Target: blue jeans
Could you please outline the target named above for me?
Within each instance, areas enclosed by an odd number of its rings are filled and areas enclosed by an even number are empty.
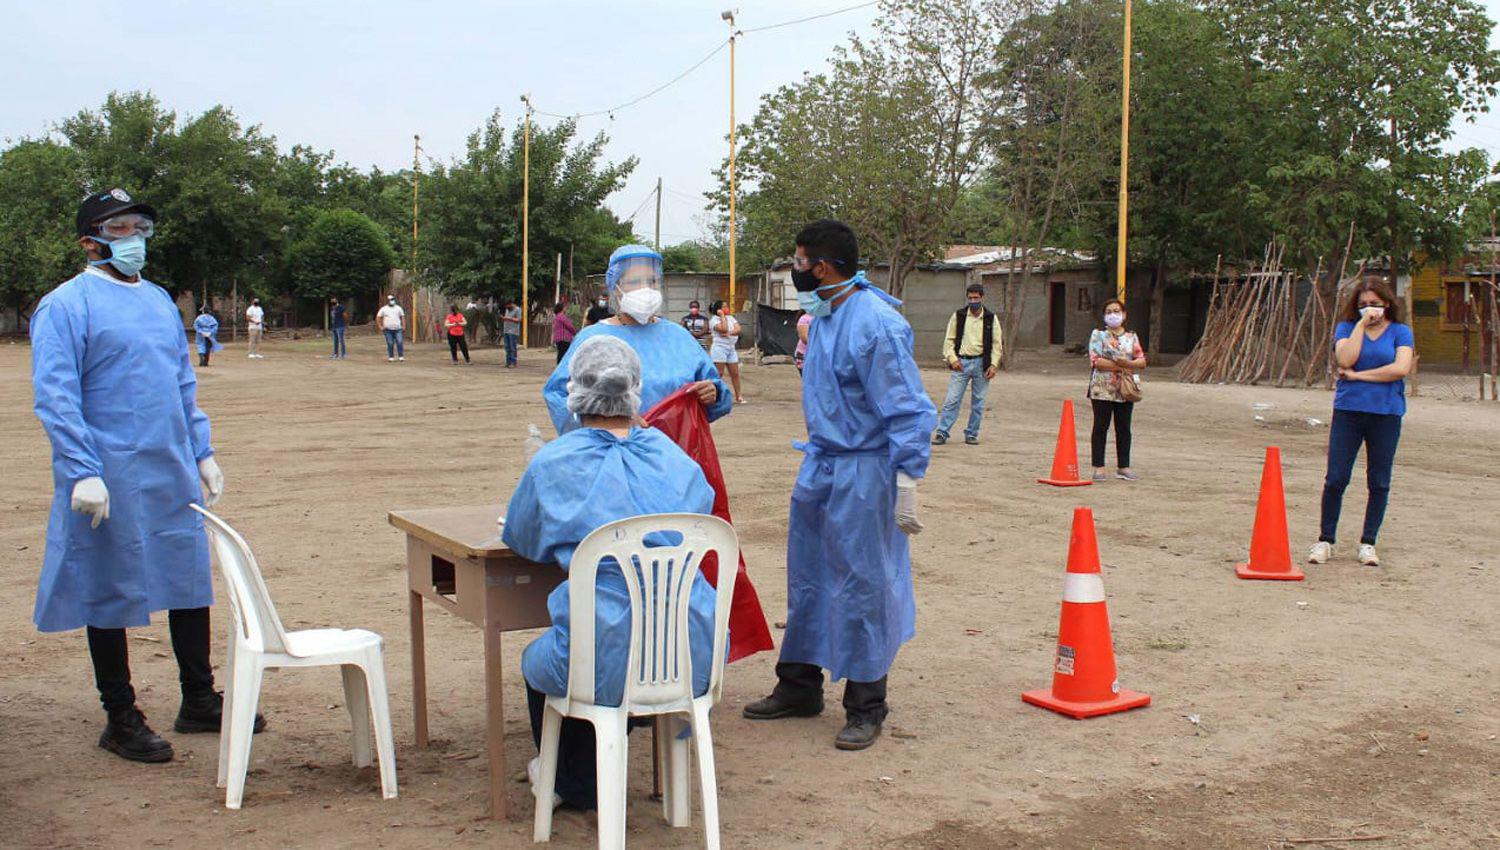
[[[519,334],[509,333],[503,333],[503,339],[507,366],[513,366],[517,364],[517,353],[519,338]]]
[[[1386,510],[1395,454],[1400,434],[1402,416],[1395,414],[1379,414],[1335,409],[1330,429],[1327,471],[1322,496],[1320,541],[1334,543],[1345,489],[1350,482],[1355,461],[1362,443],[1366,450],[1368,498],[1361,542],[1374,546]]]
[[[333,348],[333,357],[338,358],[347,356],[347,351],[345,338],[347,327],[336,327],[331,329]]]
[[[986,367],[982,357],[960,357],[961,371],[950,373],[950,379],[937,430],[942,435],[947,436],[957,419],[965,391],[971,388],[970,413],[965,432],[966,436],[977,438],[982,422],[985,401],[990,381],[984,375]]]
[[[392,330],[388,329],[383,331],[387,347],[388,358],[393,356],[404,357],[403,330],[399,329]]]

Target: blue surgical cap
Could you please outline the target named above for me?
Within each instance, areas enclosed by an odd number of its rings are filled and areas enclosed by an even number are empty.
[[[647,245],[631,244],[616,249],[610,257],[606,275],[606,288],[612,292],[617,286],[626,268],[635,262],[645,261],[654,263],[656,274],[660,277],[663,257]]]

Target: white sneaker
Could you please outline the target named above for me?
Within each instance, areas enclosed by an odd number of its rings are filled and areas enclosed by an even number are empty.
[[[1358,550],[1357,557],[1359,564],[1367,566],[1379,566],[1379,560],[1376,551],[1375,546],[1371,544],[1361,544]]]
[[[402,356],[398,358],[400,360],[398,361],[404,362],[406,357]]]
[[[533,796],[536,796],[537,792],[536,787],[538,780],[540,756],[531,758],[527,765],[527,774]],[[561,806],[563,800],[559,794],[553,792],[553,808],[554,810]]]
[[[394,359],[395,358],[389,357],[387,358],[387,362],[395,362]]]
[[[1325,541],[1318,541],[1310,549],[1307,559],[1307,563],[1312,564],[1324,564],[1332,557],[1332,544]]]
[[[254,359],[258,356],[256,354],[250,353],[252,354],[248,354],[248,359]]]

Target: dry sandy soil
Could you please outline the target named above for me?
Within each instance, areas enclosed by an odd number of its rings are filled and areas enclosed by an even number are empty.
[[[1043,488],[1062,397],[1084,401],[1081,360],[1039,359],[994,385],[982,445],[938,448],[922,495],[928,530],[913,542],[920,626],[891,672],[888,735],[871,751],[849,754],[831,748],[842,716],[752,724],[738,710],[772,685],[772,654],[733,664],[715,724],[725,847],[1276,847],[1291,839],[1381,837],[1327,847],[1467,847],[1500,845],[1500,624],[1500,551],[1494,532],[1500,405],[1416,400],[1407,418],[1378,570],[1352,562],[1364,492],[1351,488],[1338,559],[1298,583],[1236,581],[1232,566],[1246,554],[1264,446],[1283,448],[1294,552],[1314,539],[1327,429],[1306,427],[1302,417],[1329,418],[1328,392],[1175,385],[1159,374],[1137,414],[1137,464],[1145,480],[1073,489]],[[215,785],[215,738],[169,734],[177,687],[164,622],[136,631],[130,644],[142,707],[177,746],[177,761],[155,766],[125,763],[94,746],[102,722],[81,633],[39,635],[29,622],[51,489],[46,438],[31,413],[27,347],[0,345],[0,464],[7,478],[0,531],[0,818],[6,846],[519,847],[529,844],[531,797],[517,775],[510,778],[511,822],[486,821],[480,637],[469,626],[428,608],[428,647],[434,748],[413,748],[402,538],[385,520],[389,508],[506,502],[521,469],[526,422],[546,422],[538,391],[553,358],[534,351],[512,372],[492,348],[456,369],[436,347],[414,346],[406,364],[386,365],[374,339],[356,339],[349,362],[324,361],[321,343],[276,341],[258,363],[234,347],[199,375],[228,489],[219,510],[256,548],[287,626],[366,626],[386,635],[401,788],[399,800],[381,801],[375,771],[353,769],[336,671],[271,673],[261,702],[271,728],[256,739],[244,810],[228,812]],[[784,612],[784,526],[801,427],[798,378],[790,366],[745,367],[749,403],[715,427],[750,570],[772,621]],[[1147,709],[1079,723],[1020,703],[1019,692],[1049,683],[1070,514],[1076,504],[1095,508],[1122,685],[1154,695]],[[701,847],[701,828],[670,830],[650,801],[646,738],[635,737],[628,837],[634,847]],[[517,770],[532,753],[519,675],[506,679],[509,763]],[[592,819],[569,813],[557,818],[554,847],[594,847]],[[508,672],[530,634],[506,635]],[[940,397],[946,375],[929,371],[928,390]],[[219,648],[228,614],[215,612]],[[1254,422],[1252,403],[1275,404]]]

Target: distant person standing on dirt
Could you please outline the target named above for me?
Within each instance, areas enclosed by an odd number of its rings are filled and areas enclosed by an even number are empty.
[[[990,381],[997,375],[1001,360],[1003,345],[1002,329],[998,317],[984,306],[985,287],[978,283],[971,283],[966,289],[966,303],[949,319],[943,346],[943,355],[952,373],[933,441],[934,445],[943,445],[949,440],[951,428],[957,421],[965,392],[970,391],[970,413],[964,432],[965,444],[977,445]]]
[[[200,358],[199,366],[204,367],[210,366],[210,356],[224,348],[217,338],[220,323],[206,303],[193,323],[197,338],[197,347]]]
[[[708,317],[702,314],[699,301],[694,300],[689,303],[689,312],[682,320],[683,325],[705,349],[708,349],[711,341]]]
[[[509,368],[517,366],[518,348],[521,335],[523,316],[521,308],[512,300],[505,303],[505,309],[502,315],[502,334],[505,351],[505,366]]]
[[[330,326],[333,344],[333,352],[329,359],[345,359],[347,355],[346,341],[347,321],[345,309],[336,297],[330,299]]]
[[[458,355],[461,350],[466,364],[471,362],[465,335],[466,331],[467,319],[458,308],[456,304],[450,306],[450,311],[443,321],[450,350],[450,356],[454,365],[458,364]]]
[[[1117,460],[1117,478],[1130,481],[1140,480],[1131,468],[1130,457],[1132,439],[1131,424],[1134,403],[1140,396],[1138,373],[1146,368],[1147,361],[1137,335],[1125,329],[1126,314],[1122,301],[1113,298],[1105,301],[1103,313],[1104,328],[1092,331],[1088,349],[1092,366],[1088,394],[1094,414],[1091,442],[1094,481],[1106,481],[1105,464],[1106,441],[1112,420],[1115,431]]]
[[[722,378],[729,381],[733,389],[735,405],[745,403],[741,388],[740,373],[740,360],[737,350],[737,345],[740,332],[740,324],[723,300],[716,300],[710,308],[709,328],[713,339],[709,349],[711,358]]]
[[[388,353],[387,362],[392,362],[397,359],[404,362],[404,310],[397,304],[396,295],[388,295],[388,303],[377,312],[376,321],[384,334]]]
[[[1327,469],[1321,504],[1321,527],[1319,539],[1309,552],[1308,563],[1323,564],[1331,557],[1344,495],[1361,445],[1366,449],[1368,498],[1362,535],[1357,557],[1360,565],[1379,566],[1375,545],[1387,505],[1393,465],[1406,405],[1404,379],[1410,372],[1414,354],[1414,338],[1410,327],[1401,322],[1401,303],[1383,277],[1368,276],[1357,285],[1345,305],[1335,335],[1334,357],[1338,375],[1329,439]]]
[[[553,327],[553,340],[556,351],[557,363],[561,362],[577,333],[577,328],[565,312],[566,304],[562,302],[555,304]]]
[[[264,313],[258,298],[254,298],[245,313],[249,343],[249,347],[248,359],[263,359],[263,355],[259,354],[259,346],[262,338],[264,327],[263,323]]]
[[[803,373],[808,345],[809,330],[813,320],[813,315],[804,312],[795,325],[798,338],[798,343],[795,349],[793,358],[800,377]]]

